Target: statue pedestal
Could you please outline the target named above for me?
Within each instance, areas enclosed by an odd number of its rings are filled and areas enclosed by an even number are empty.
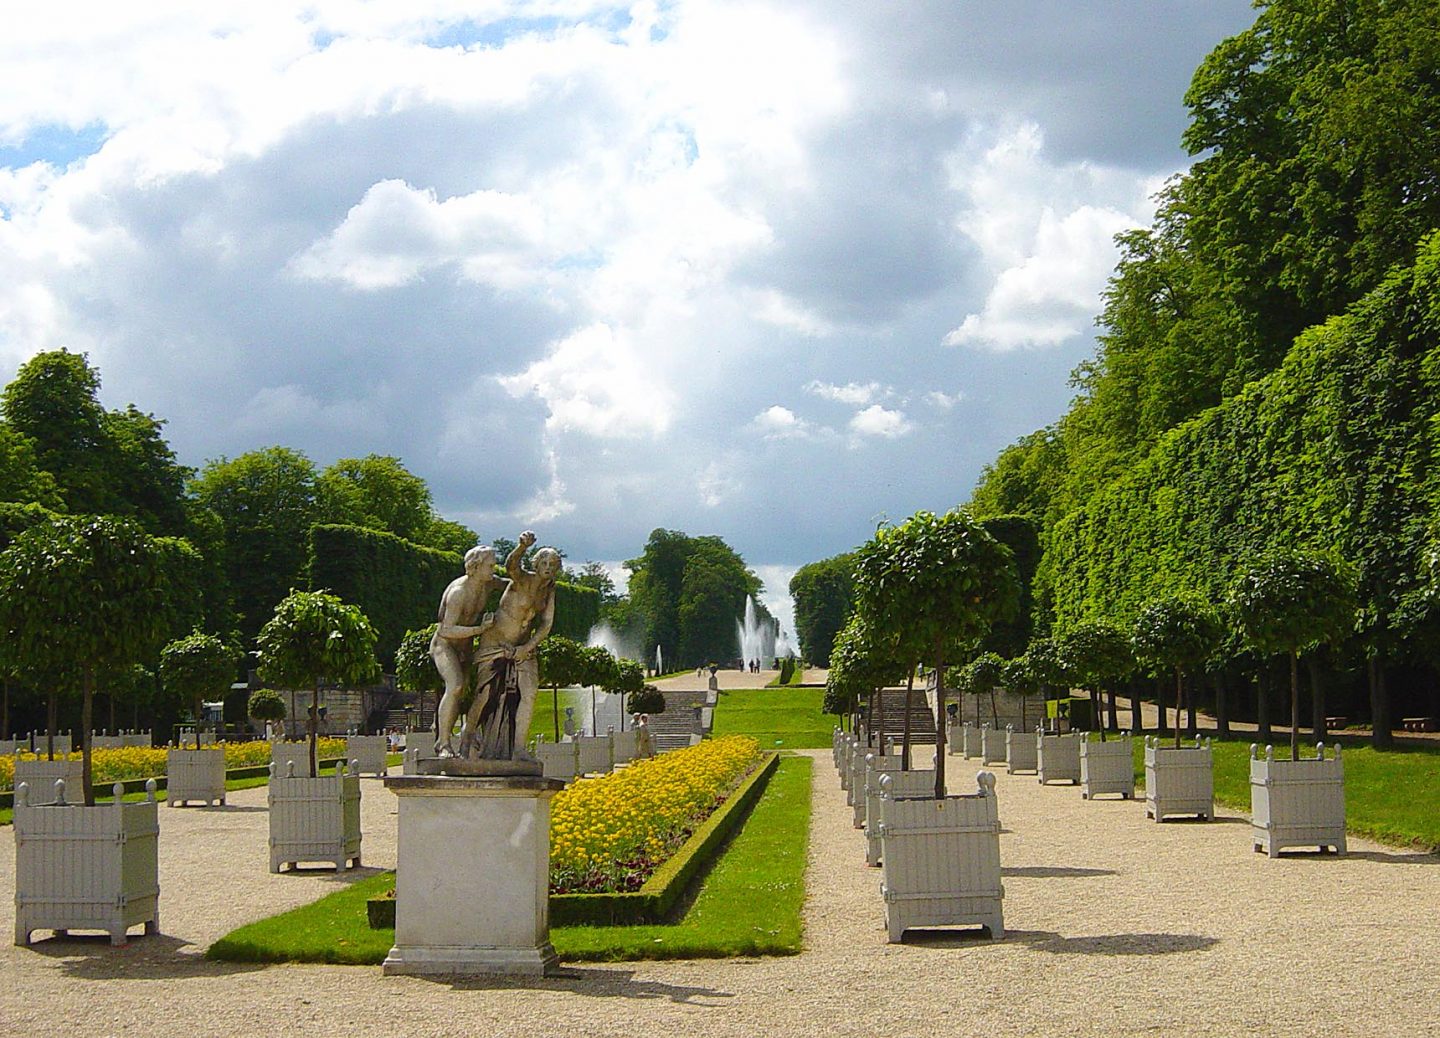
[[[557,780],[528,776],[475,776],[467,777],[411,775],[387,777],[384,784],[399,797],[396,938],[382,968],[385,975],[465,975],[498,974],[537,976],[555,972],[558,962],[548,934],[549,800],[565,785]]]

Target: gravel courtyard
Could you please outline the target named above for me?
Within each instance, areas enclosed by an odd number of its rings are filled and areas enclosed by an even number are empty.
[[[891,947],[885,940],[878,871],[867,868],[827,751],[816,751],[805,953],[794,958],[572,966],[560,977],[521,984],[383,977],[378,967],[254,966],[205,962],[204,947],[237,925],[316,898],[353,878],[318,870],[273,876],[267,872],[265,789],[234,792],[226,809],[161,809],[161,937],[133,937],[127,948],[111,949],[104,937],[41,941],[27,950],[6,943],[0,953],[0,1034],[35,1035],[59,1026],[86,1035],[569,1035],[827,1035],[1315,1035],[1440,1034],[1440,858],[1351,839],[1347,858],[1300,853],[1273,862],[1251,851],[1245,815],[1222,808],[1215,824],[1147,821],[1142,802],[1084,801],[1072,786],[1040,787],[1033,776],[999,776],[1007,938],[999,943],[940,931]],[[364,779],[364,876],[395,861],[395,799],[375,779]],[[972,791],[975,762],[948,759],[952,792]],[[0,829],[0,874],[13,889],[14,835]],[[13,903],[6,897],[0,907],[4,935],[13,932]]]

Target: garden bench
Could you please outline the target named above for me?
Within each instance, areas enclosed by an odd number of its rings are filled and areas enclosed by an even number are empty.
[[[1436,723],[1434,717],[1410,717],[1401,719],[1404,730],[1412,732],[1432,732],[1436,731]]]

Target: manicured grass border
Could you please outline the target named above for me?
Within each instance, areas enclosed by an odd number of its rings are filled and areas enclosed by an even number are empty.
[[[779,753],[769,752],[756,769],[690,837],[636,892],[552,895],[549,900],[552,925],[626,926],[661,922],[668,917],[698,873],[710,864],[718,848],[745,818],[778,766]]]
[[[551,939],[562,961],[619,961],[796,954],[801,950],[813,767],[810,757],[785,756],[750,815],[701,884],[692,907],[674,924],[627,927],[551,927]],[[365,904],[394,885],[394,874],[387,872],[362,879],[310,904],[241,927],[217,941],[205,953],[211,959],[254,963],[313,962],[374,965],[382,961],[393,943],[393,930],[369,928]]]

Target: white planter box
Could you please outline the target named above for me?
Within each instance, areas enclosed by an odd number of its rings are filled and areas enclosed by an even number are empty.
[[[1164,745],[1159,737],[1146,736],[1144,753],[1146,813],[1158,822],[1175,815],[1194,815],[1209,821],[1214,819],[1213,774],[1213,760],[1210,739],[1191,747]]]
[[[964,730],[966,726],[964,722],[950,722],[947,726],[947,754],[954,756],[962,756],[964,748]]]
[[[880,833],[880,805],[882,789],[888,788],[893,798],[933,798],[936,775],[935,770],[919,770],[903,771],[896,770],[874,773],[874,779],[866,796],[866,810],[864,822],[864,833],[866,840],[866,865],[872,867],[877,867],[881,864],[882,848]],[[883,785],[880,780],[883,774],[889,782]]]
[[[356,764],[358,773],[385,776],[388,772],[387,758],[388,752],[388,736],[381,735],[353,735],[346,738],[346,759]]]
[[[91,744],[92,750],[101,749],[114,749],[121,748],[125,745],[123,737],[119,735],[102,735],[92,734],[91,739]]]
[[[998,818],[993,773],[981,772],[976,795],[901,799],[883,792],[880,805],[880,831],[883,872],[882,888],[889,942],[900,942],[906,929],[950,925],[981,925],[996,939],[1004,936]]]
[[[113,786],[114,803],[89,807],[73,804],[37,805],[28,797],[29,785],[17,786],[14,823],[16,845],[15,944],[25,946],[36,929],[48,929],[63,937],[71,930],[108,931],[112,945],[125,945],[129,928],[143,923],[147,934],[158,933],[158,807],[154,780],[147,782],[147,800],[125,804],[120,783]]]
[[[613,770],[614,759],[613,754],[613,745],[607,734],[606,736],[581,736],[574,739],[578,747],[580,774],[606,774]]]
[[[981,729],[977,726],[965,722],[962,726],[962,754],[967,759],[980,758],[982,751],[982,740]]]
[[[1012,774],[1020,772],[1038,773],[1038,748],[1037,741],[1031,734],[1021,731],[1017,731],[1012,727],[1007,728],[1006,739],[1006,753],[1007,773]]]
[[[854,753],[859,743],[858,737],[853,735],[843,742],[840,749],[840,760],[838,766],[841,789],[849,793],[852,775]],[[850,803],[850,798],[847,794],[847,804]]]
[[[270,743],[271,753],[271,763],[276,767],[276,773],[282,776],[286,775],[288,766],[293,762],[296,775],[308,775],[309,767],[309,744],[305,741],[276,741]]]
[[[28,742],[17,739],[5,739],[0,741],[0,756],[11,756],[17,754],[22,747],[28,749]]]
[[[1041,784],[1064,781],[1079,785],[1081,779],[1080,756],[1081,735],[1076,734],[1046,734],[1038,731],[1035,737],[1037,749],[1036,754],[1036,770]]]
[[[629,762],[636,759],[638,750],[638,732],[634,727],[625,731],[612,733],[612,738],[614,761],[616,765]]]
[[[43,755],[47,754],[49,747],[46,732],[32,732],[29,740],[21,740],[28,745],[33,745],[38,754]],[[54,738],[54,752],[57,756],[71,752],[72,744],[71,733],[57,733]]]
[[[1103,742],[1093,741],[1082,735],[1080,746],[1081,784],[1082,799],[1093,799],[1096,795],[1117,794],[1126,799],[1134,799],[1134,774],[1132,737],[1126,735]]]
[[[83,763],[80,759],[66,760],[58,757],[53,761],[43,758],[36,760],[16,760],[13,783],[17,791],[22,782],[29,785],[29,802],[33,807],[56,803],[55,782],[62,779],[68,788],[70,800],[82,799],[83,773]]]
[[[167,779],[166,799],[169,806],[184,806],[194,800],[208,806],[213,803],[223,805],[226,801],[226,770],[225,751],[220,748],[202,748],[198,749],[171,749],[167,751],[166,775]]]
[[[538,740],[535,746],[535,753],[542,765],[544,777],[568,782],[574,780],[580,773],[579,746],[573,741],[565,741],[554,743]]]
[[[881,775],[891,772],[899,772],[903,760],[899,754],[883,755],[871,753],[866,756],[863,777],[857,782],[856,795],[854,799],[852,824],[855,829],[864,829],[870,811],[874,809],[872,802],[877,803],[880,789],[879,780]]]
[[[1007,732],[986,726],[981,731],[982,764],[1006,763],[1006,748]]]
[[[130,731],[121,733],[122,747],[151,747],[153,743],[152,732],[149,730],[143,731]]]
[[[279,872],[286,863],[294,867],[302,862],[333,861],[336,872],[343,871],[348,863],[360,866],[360,781],[353,768],[347,771],[338,766],[334,772],[313,778],[296,774],[293,765],[287,765],[287,773],[278,772],[272,763],[269,787],[270,872]]]
[[[1341,854],[1346,852],[1344,777],[1340,748],[1336,746],[1331,757],[1325,758],[1325,745],[1317,744],[1318,757],[1293,761],[1274,758],[1274,747],[1266,746],[1264,758],[1260,756],[1258,746],[1251,746],[1250,777],[1253,849],[1266,851],[1269,857],[1277,857],[1282,849],[1296,847],[1330,848]]]

